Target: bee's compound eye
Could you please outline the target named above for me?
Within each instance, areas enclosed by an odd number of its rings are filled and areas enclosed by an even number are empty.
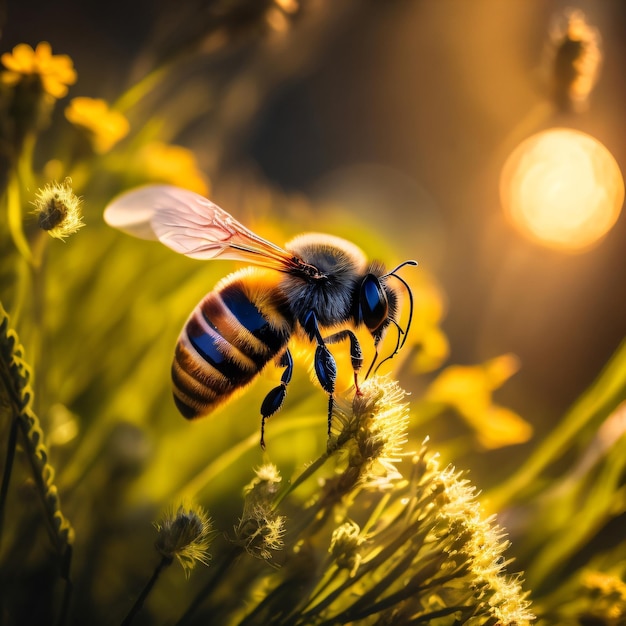
[[[363,280],[360,291],[360,309],[363,322],[370,331],[374,331],[384,322],[388,315],[388,303],[386,294],[378,278],[372,274],[367,274]]]

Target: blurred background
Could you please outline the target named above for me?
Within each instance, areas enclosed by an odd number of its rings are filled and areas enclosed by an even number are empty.
[[[397,247],[399,258],[417,258],[421,269],[437,277],[445,293],[447,313],[442,325],[451,346],[450,362],[462,364],[477,363],[509,351],[520,357],[521,371],[499,392],[502,401],[526,417],[539,432],[545,431],[595,377],[626,333],[626,222],[623,215],[601,241],[582,251],[555,249],[530,240],[505,219],[499,196],[499,177],[506,158],[523,139],[545,128],[564,126],[588,133],[604,144],[624,172],[626,160],[626,5],[612,0],[589,1],[399,0],[388,2],[297,3],[277,2],[284,15],[296,13],[289,43],[256,60],[262,79],[234,83],[226,94],[230,101],[216,113],[210,94],[202,91],[202,71],[216,71],[210,63],[187,70],[197,73],[195,91],[187,100],[199,107],[193,120],[173,130],[177,142],[193,149],[203,170],[210,174],[215,199],[237,215],[236,203],[220,184],[233,172],[246,171],[289,193],[301,194],[316,203],[335,203],[376,229]],[[212,3],[135,2],[79,3],[68,0],[52,3],[24,0],[6,3],[1,45],[6,51],[19,42],[50,41],[55,52],[70,54],[79,75],[81,93],[111,99],[188,36],[194,15],[203,15]],[[601,37],[602,60],[598,80],[583,112],[550,108],[550,31],[570,6],[580,9]],[[234,53],[218,66],[221,74],[241,70],[241,59]],[[178,99],[173,88],[169,114],[176,126]],[[244,27],[247,3],[231,3],[231,8],[240,5]],[[322,231],[329,229],[322,218],[314,226]],[[277,34],[286,26],[275,21]]]
[[[417,299],[413,338],[389,368],[411,394],[411,446],[429,434],[445,460],[467,469],[479,489],[495,489],[536,452],[543,459],[529,471],[521,509],[503,515],[522,567],[528,571],[541,541],[548,552],[581,504],[596,484],[594,463],[616,463],[613,494],[608,488],[574,550],[570,545],[527,575],[534,590],[559,584],[566,557],[581,565],[610,536],[623,545],[623,454],[617,446],[603,456],[624,431],[617,426],[598,455],[596,432],[624,398],[624,366],[607,376],[608,383],[586,407],[584,434],[564,426],[558,443],[548,437],[568,409],[593,382],[626,336],[626,219],[622,213],[626,159],[626,4],[617,0],[361,0],[214,0],[105,2],[0,0],[1,52],[49,41],[54,55],[69,55],[79,77],[67,95],[45,100],[49,120],[33,122],[33,151],[19,145],[4,171],[17,171],[19,224],[42,263],[30,266],[15,242],[15,224],[0,229],[8,248],[0,268],[1,299],[15,325],[34,371],[35,401],[56,465],[59,488],[76,529],[82,588],[94,590],[95,605],[106,606],[117,590],[120,615],[127,600],[125,582],[115,582],[119,566],[136,582],[145,578],[145,561],[138,557],[122,568],[115,549],[105,562],[109,576],[102,576],[90,565],[115,543],[124,562],[127,544],[151,554],[153,538],[144,531],[167,502],[190,494],[209,506],[218,528],[231,528],[240,508],[239,493],[262,456],[257,444],[258,407],[271,384],[265,379],[210,420],[190,425],[178,416],[171,402],[169,366],[178,331],[194,305],[235,264],[199,263],[113,231],[102,222],[103,207],[120,191],[146,182],[167,181],[203,192],[256,232],[281,245],[298,232],[316,230],[349,238],[390,266],[413,257],[420,267],[402,270]],[[286,477],[325,450],[325,399],[298,367],[284,411],[268,426],[271,457]],[[29,209],[36,189],[69,175],[82,202],[87,227],[66,242],[44,242]],[[128,128],[103,148],[93,140],[105,129],[67,114],[69,101],[80,96],[103,99],[129,120]],[[5,161],[17,108],[0,101],[0,153]],[[545,531],[550,499],[555,493],[573,495],[552,535]],[[556,127],[573,130],[542,154],[543,134],[531,144],[525,140]],[[535,481],[537,469],[552,464],[554,483]],[[28,71],[15,98],[28,95]],[[500,491],[498,505],[516,498]],[[26,534],[15,519],[12,532]]]

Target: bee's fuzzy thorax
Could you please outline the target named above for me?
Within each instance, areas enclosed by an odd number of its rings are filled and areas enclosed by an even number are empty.
[[[288,297],[294,318],[302,324],[310,311],[315,311],[321,327],[332,327],[347,322],[352,318],[354,294],[364,274],[367,264],[366,256],[355,244],[335,236],[316,233],[306,233],[295,238],[286,245],[287,249],[296,254],[306,262],[316,267],[324,274],[324,278],[315,280],[305,280],[298,276],[286,275],[281,282],[281,288]]]

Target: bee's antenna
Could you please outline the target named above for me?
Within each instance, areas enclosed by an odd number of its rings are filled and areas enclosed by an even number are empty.
[[[405,338],[406,340],[406,334],[395,320],[391,320],[396,327],[398,331],[398,335],[396,345],[392,353],[383,359],[375,368],[374,373],[376,373],[381,366],[387,361],[393,358],[398,352],[404,343]],[[401,343],[401,335],[405,335],[404,339]]]
[[[407,339],[413,316],[414,303],[412,291],[409,285],[403,278],[396,274],[397,271],[406,265],[417,266],[417,262],[413,260],[409,260],[402,263],[381,278],[385,278],[393,276],[403,284],[408,294],[409,300],[409,316],[404,331],[395,320],[391,319],[398,331],[398,336],[395,348],[392,353],[380,362],[375,369],[374,373],[379,369],[381,365],[395,356],[404,345]],[[376,348],[376,353],[365,378],[368,377],[378,357],[378,351]]]
[[[414,260],[407,260],[400,264],[395,268],[394,269],[383,276],[381,277],[384,278],[393,275],[395,276],[397,271],[406,265],[417,266],[418,262]]]
[[[393,276],[401,282],[405,287],[408,294],[409,300],[409,316],[407,321],[406,328],[404,331],[399,327],[401,334],[405,335],[399,347],[397,347],[396,352],[401,349],[406,341],[412,321],[414,304],[412,291],[407,283],[404,279],[397,275],[392,272],[387,275],[389,276]],[[417,265],[416,262],[407,262],[398,267],[401,267],[409,263],[413,265]]]
[[[372,361],[364,378],[366,380],[369,376],[377,360],[379,355],[378,350],[378,344],[376,344],[375,347],[375,352],[374,357]]]

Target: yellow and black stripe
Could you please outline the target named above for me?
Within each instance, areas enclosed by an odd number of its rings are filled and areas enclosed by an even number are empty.
[[[274,280],[267,282],[263,272],[252,272],[248,269],[228,277],[203,299],[190,316],[179,338],[172,367],[173,392],[176,405],[183,416],[189,419],[207,415],[239,389],[250,383],[269,361],[285,350],[294,325],[280,308],[281,298]]]

